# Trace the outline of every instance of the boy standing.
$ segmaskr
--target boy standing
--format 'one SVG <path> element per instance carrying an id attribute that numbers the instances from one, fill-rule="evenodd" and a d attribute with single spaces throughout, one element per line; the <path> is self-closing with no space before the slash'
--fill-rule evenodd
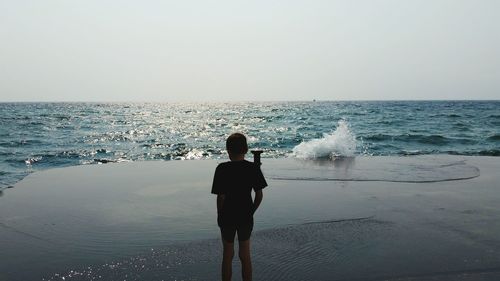
<path id="1" fill-rule="evenodd" d="M 258 165 L 248 161 L 244 158 L 248 151 L 248 147 L 246 139 L 244 135 L 239 133 L 234 133 L 227 138 L 226 143 L 226 147 L 231 161 L 219 164 L 216 168 L 211 193 L 217 195 L 217 222 L 220 227 L 223 245 L 222 276 L 222 281 L 227 281 L 231 280 L 232 272 L 232 261 L 234 254 L 234 239 L 237 232 L 239 245 L 239 256 L 242 266 L 242 277 L 243 281 L 252 281 L 252 269 L 250 253 L 250 238 L 253 227 L 253 215 L 259 206 L 263 198 L 262 189 L 268 185 Z M 252 188 L 255 193 L 255 198 L 253 201 L 251 194 Z"/>

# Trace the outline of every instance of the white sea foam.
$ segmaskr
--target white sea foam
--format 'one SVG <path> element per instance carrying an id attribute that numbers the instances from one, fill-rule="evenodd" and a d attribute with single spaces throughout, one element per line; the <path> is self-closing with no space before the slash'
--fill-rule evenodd
<path id="1" fill-rule="evenodd" d="M 330 134 L 324 134 L 323 138 L 303 142 L 293 148 L 293 156 L 298 158 L 305 159 L 329 158 L 336 157 L 350 157 L 354 156 L 356 149 L 356 139 L 354 133 L 350 130 L 349 125 L 346 120 L 340 120 L 335 131 Z"/>
<path id="2" fill-rule="evenodd" d="M 180 159 L 183 160 L 197 160 L 201 159 L 205 156 L 205 152 L 201 150 L 195 148 L 188 152 L 186 155 L 181 157 Z"/>

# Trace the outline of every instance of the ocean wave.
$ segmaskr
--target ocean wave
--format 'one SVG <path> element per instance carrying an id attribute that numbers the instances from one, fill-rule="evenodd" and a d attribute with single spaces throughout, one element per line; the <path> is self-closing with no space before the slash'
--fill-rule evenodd
<path id="1" fill-rule="evenodd" d="M 489 150 L 482 150 L 478 152 L 477 153 L 477 154 L 474 153 L 470 155 L 490 156 L 500 156 L 500 149 L 491 149 Z"/>
<path id="2" fill-rule="evenodd" d="M 464 116 L 454 113 L 437 113 L 439 114 L 435 114 L 431 115 L 431 117 L 436 118 L 443 118 L 441 117 L 450 118 L 461 118 Z"/>
<path id="3" fill-rule="evenodd" d="M 449 143 L 450 141 L 451 140 L 446 137 L 441 135 L 431 135 L 411 134 L 407 134 L 403 135 L 395 136 L 395 140 L 405 142 L 415 142 L 424 144 L 439 145 L 444 145 Z"/>
<path id="4" fill-rule="evenodd" d="M 378 142 L 383 141 L 388 141 L 386 140 L 392 141 L 394 138 L 394 136 L 386 134 L 373 134 L 375 135 L 371 135 L 363 137 L 363 140 L 368 141 L 374 141 Z"/>
<path id="5" fill-rule="evenodd" d="M 327 158 L 338 157 L 353 157 L 356 151 L 356 138 L 350 129 L 346 120 L 340 120 L 335 131 L 330 134 L 324 134 L 322 139 L 315 139 L 303 142 L 293 148 L 292 153 L 294 157 L 305 159 Z"/>
<path id="6" fill-rule="evenodd" d="M 36 139 L 23 139 L 21 140 L 16 140 L 4 141 L 0 142 L 0 147 L 9 147 L 13 148 L 27 146 L 34 146 L 39 145 L 44 143 L 40 140 Z"/>
<path id="7" fill-rule="evenodd" d="M 457 144 L 474 144 L 478 141 L 467 138 L 456 138 L 446 137 L 442 135 L 407 134 L 396 135 L 382 134 L 373 134 L 375 135 L 370 135 L 363 138 L 364 141 L 375 142 L 390 142 L 413 143 L 418 143 L 422 144 L 439 146 L 448 144 L 452 143 Z"/>
<path id="8" fill-rule="evenodd" d="M 496 134 L 494 135 L 493 135 L 487 138 L 487 140 L 492 141 L 500 141 L 500 134 Z"/>
<path id="9" fill-rule="evenodd" d="M 471 156 L 500 156 L 500 149 L 486 149 L 484 150 L 479 150 L 463 151 L 459 151 L 453 150 L 445 151 L 446 154 L 454 155 Z"/>

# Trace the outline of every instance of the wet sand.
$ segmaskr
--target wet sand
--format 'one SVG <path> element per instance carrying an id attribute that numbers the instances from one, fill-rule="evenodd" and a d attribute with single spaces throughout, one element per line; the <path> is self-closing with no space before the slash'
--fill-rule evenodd
<path id="1" fill-rule="evenodd" d="M 262 207 L 257 213 L 253 245 L 254 271 L 255 280 L 499 280 L 500 272 L 500 160 L 494 157 L 470 157 L 435 156 L 431 157 L 370 157 L 338 162 L 304 162 L 288 159 L 264 159 L 263 172 L 269 179 Z M 62 280 L 147 280 L 216 280 L 219 272 L 220 246 L 215 219 L 215 198 L 209 194 L 213 170 L 217 161 L 201 161 L 139 162 L 71 167 L 32 174 L 4 193 L 0 200 L 0 244 L 2 259 L 0 266 L 0 280 Z M 235 258 L 234 280 L 239 280 L 239 265 Z"/>

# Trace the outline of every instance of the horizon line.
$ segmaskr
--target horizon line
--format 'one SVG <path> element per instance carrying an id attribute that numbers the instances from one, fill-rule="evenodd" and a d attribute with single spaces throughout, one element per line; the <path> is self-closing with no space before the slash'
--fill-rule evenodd
<path id="1" fill-rule="evenodd" d="M 0 101 L 1 104 L 10 103 L 161 103 L 230 103 L 269 103 L 292 102 L 404 102 L 447 101 L 500 101 L 500 99 L 355 99 L 351 100 L 347 99 L 340 99 L 336 100 L 332 99 L 305 99 L 303 100 L 203 100 L 199 101 L 189 100 L 181 100 L 159 101 L 122 100 L 120 101 L 87 101 L 83 100 L 79 101 L 63 101 L 65 100 L 57 101 Z"/>

